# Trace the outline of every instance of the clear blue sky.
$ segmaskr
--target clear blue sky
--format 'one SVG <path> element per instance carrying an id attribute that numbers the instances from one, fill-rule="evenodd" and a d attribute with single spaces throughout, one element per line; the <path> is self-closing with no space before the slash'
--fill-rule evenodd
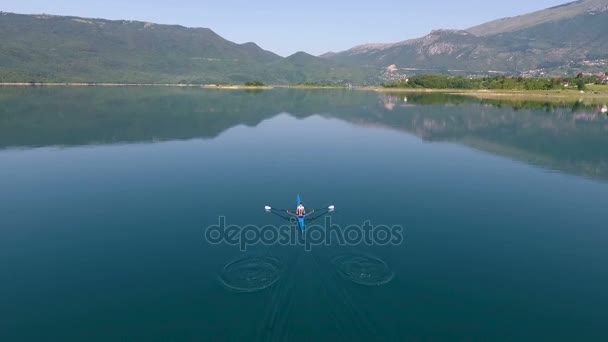
<path id="1" fill-rule="evenodd" d="M 128 19 L 196 27 L 208 27 L 227 39 L 239 43 L 254 41 L 263 48 L 285 56 L 301 50 L 316 55 L 329 51 L 341 51 L 360 44 L 396 42 L 425 35 L 434 29 L 444 28 L 463 29 L 494 19 L 522 14 L 569 2 L 568 0 L 519 0 L 507 1 L 485 0 L 429 0 L 415 1 L 393 0 L 356 1 L 308 0 L 271 0 L 267 1 L 225 0 L 220 1 L 194 0 L 167 1 L 153 0 L 106 0 L 93 3 L 83 0 L 1 0 L 0 11 L 22 13 L 41 13 L 113 19 Z"/>

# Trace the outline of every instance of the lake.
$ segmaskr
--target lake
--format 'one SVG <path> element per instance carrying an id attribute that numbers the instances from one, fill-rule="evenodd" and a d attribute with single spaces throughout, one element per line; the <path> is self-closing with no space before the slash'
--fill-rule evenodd
<path id="1" fill-rule="evenodd" d="M 0 303 L 3 319 L 0 341 L 46 341 L 343 340 L 592 341 L 607 340 L 608 294 L 608 118 L 601 110 L 581 103 L 558 105 L 527 102 L 511 103 L 437 94 L 383 94 L 353 90 L 303 90 L 277 89 L 262 91 L 109 87 L 0 88 Z M 266 205 L 294 210 L 298 193 L 309 211 L 335 205 L 336 211 L 308 224 L 304 234 L 291 222 L 263 210 Z M 227 238 L 227 225 L 237 234 Z"/>

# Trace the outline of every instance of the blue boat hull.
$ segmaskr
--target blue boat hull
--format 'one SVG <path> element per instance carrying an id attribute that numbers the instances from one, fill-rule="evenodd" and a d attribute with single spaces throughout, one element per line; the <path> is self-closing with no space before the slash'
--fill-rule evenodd
<path id="1" fill-rule="evenodd" d="M 298 217 L 298 223 L 301 230 L 304 234 L 305 228 L 305 218 L 303 217 Z M 301 200 L 299 195 L 297 195 L 297 199 L 296 208 L 301 204 Z"/>

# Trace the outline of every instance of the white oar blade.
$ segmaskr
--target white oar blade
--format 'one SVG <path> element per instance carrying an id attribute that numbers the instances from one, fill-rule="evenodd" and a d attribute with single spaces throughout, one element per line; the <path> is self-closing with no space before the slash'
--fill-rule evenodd
<path id="1" fill-rule="evenodd" d="M 330 211 L 334 211 L 335 209 L 335 207 L 336 206 L 332 205 L 328 207 L 329 212 Z"/>
<path id="2" fill-rule="evenodd" d="M 270 211 L 273 209 L 269 206 L 265 206 L 264 208 L 266 212 Z"/>

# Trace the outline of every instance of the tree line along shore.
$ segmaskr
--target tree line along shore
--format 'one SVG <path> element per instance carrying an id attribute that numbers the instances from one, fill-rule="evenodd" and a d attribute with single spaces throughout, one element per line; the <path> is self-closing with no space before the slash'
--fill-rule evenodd
<path id="1" fill-rule="evenodd" d="M 575 77 L 534 78 L 501 76 L 489 77 L 470 77 L 438 75 L 421 75 L 413 76 L 396 82 L 384 84 L 384 88 L 389 88 L 398 89 L 402 88 L 409 89 L 448 89 L 481 90 L 560 90 L 575 89 L 581 91 L 586 90 L 589 85 L 597 85 L 608 84 L 608 71 L 602 75 L 587 75 L 580 73 Z"/>
<path id="2" fill-rule="evenodd" d="M 489 77 L 471 77 L 440 75 L 415 75 L 395 82 L 383 83 L 382 87 L 389 88 L 432 89 L 505 90 L 550 90 L 575 88 L 582 91 L 589 85 L 597 85 L 608 84 L 608 71 L 601 75 L 579 74 L 575 77 L 566 77 L 538 78 L 499 76 Z M 189 83 L 170 83 L 162 82 L 156 83 L 122 82 L 5 82 L 0 81 L 0 85 L 37 86 L 51 85 L 78 86 L 162 86 L 203 87 L 278 87 L 305 87 L 352 88 L 353 84 L 334 84 L 310 82 L 287 85 L 269 85 L 257 80 L 245 82 L 244 84 L 237 84 L 223 83 L 217 84 Z"/>

